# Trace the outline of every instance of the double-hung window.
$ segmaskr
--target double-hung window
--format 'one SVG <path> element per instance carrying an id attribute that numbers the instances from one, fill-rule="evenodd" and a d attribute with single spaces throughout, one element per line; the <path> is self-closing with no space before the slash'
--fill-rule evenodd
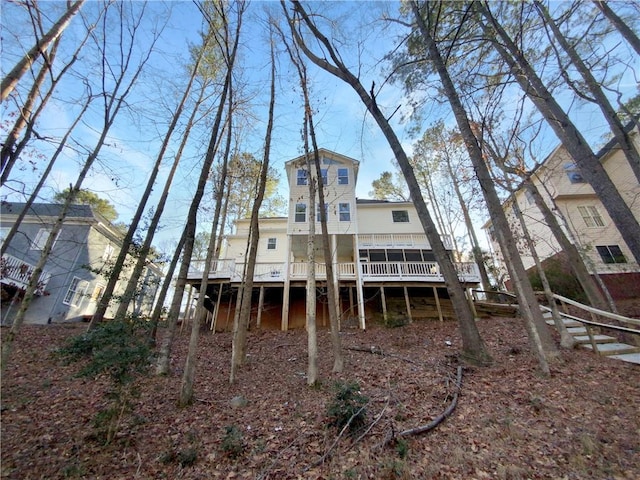
<path id="1" fill-rule="evenodd" d="M 317 222 L 321 222 L 321 209 L 319 204 L 317 205 L 316 220 Z M 325 220 L 328 221 L 328 204 L 326 203 L 324 204 L 325 210 Z"/>
<path id="2" fill-rule="evenodd" d="M 295 212 L 294 221 L 298 223 L 307 221 L 306 220 L 306 215 L 307 205 L 304 203 L 297 203 L 295 207 Z"/>
<path id="3" fill-rule="evenodd" d="M 584 221 L 587 227 L 593 228 L 594 227 L 604 227 L 605 225 L 603 220 L 595 206 L 577 206 L 578 210 Z"/>
<path id="4" fill-rule="evenodd" d="M 328 169 L 324 168 L 322 169 L 321 170 L 322 179 L 322 183 L 325 187 L 328 183 Z"/>
<path id="5" fill-rule="evenodd" d="M 626 259 L 619 246 L 617 245 L 609 245 L 607 246 L 596 246 L 596 248 L 603 261 L 605 264 L 626 263 Z"/>
<path id="6" fill-rule="evenodd" d="M 66 294 L 63 300 L 63 304 L 64 304 L 76 307 L 80 305 L 82 298 L 85 294 L 88 286 L 88 282 L 77 277 L 73 277 L 72 281 Z"/>
<path id="7" fill-rule="evenodd" d="M 40 228 L 35 238 L 31 244 L 31 250 L 43 250 L 44 247 L 51 233 L 51 228 Z M 61 229 L 53 242 L 52 249 L 55 244 L 61 232 Z"/>
<path id="8" fill-rule="evenodd" d="M 268 238 L 267 245 L 267 249 L 270 250 L 276 250 L 277 240 L 274 236 L 274 238 Z"/>
<path id="9" fill-rule="evenodd" d="M 348 203 L 339 203 L 339 220 L 342 221 L 350 221 L 350 204 Z"/>
<path id="10" fill-rule="evenodd" d="M 307 170 L 303 169 L 298 169 L 297 172 L 297 185 L 307 185 L 308 183 L 308 174 Z"/>
<path id="11" fill-rule="evenodd" d="M 340 185 L 348 185 L 349 183 L 349 173 L 348 168 L 338 168 L 338 175 L 337 177 L 339 186 Z"/>

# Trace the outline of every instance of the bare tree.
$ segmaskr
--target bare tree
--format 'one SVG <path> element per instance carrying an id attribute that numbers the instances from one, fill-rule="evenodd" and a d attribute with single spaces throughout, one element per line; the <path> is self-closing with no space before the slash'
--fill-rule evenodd
<path id="1" fill-rule="evenodd" d="M 639 56 L 640 54 L 640 38 L 635 33 L 610 7 L 608 1 L 602 0 L 593 0 L 593 2 L 597 7 L 616 28 L 624 38 L 632 47 Z"/>
<path id="2" fill-rule="evenodd" d="M 486 18 L 488 23 L 483 25 L 484 31 L 495 49 L 507 65 L 522 89 L 544 117 L 575 162 L 584 178 L 589 182 L 601 201 L 635 259 L 640 263 L 640 224 L 581 133 L 555 99 L 536 72 L 492 13 L 488 2 L 474 2 L 473 5 L 477 12 Z"/>
<path id="3" fill-rule="evenodd" d="M 228 16 L 229 10 L 226 4 L 211 4 L 220 20 L 221 25 L 216 34 L 216 40 L 220 47 L 226 71 L 218 108 L 214 121 L 207 150 L 193 197 L 187 216 L 185 228 L 185 238 L 180 269 L 176 280 L 175 289 L 167 319 L 167 327 L 160 349 L 156 366 L 156 374 L 168 374 L 170 369 L 170 356 L 173 344 L 180 309 L 193 249 L 193 243 L 197 225 L 197 215 L 199 206 L 202 199 L 209 174 L 216 154 L 223 114 L 231 85 L 243 16 L 246 6 L 244 2 L 240 2 L 234 5 L 237 9 L 235 28 L 232 33 Z M 208 17 L 209 23 L 212 24 L 212 18 Z"/>
<path id="4" fill-rule="evenodd" d="M 153 51 L 157 36 L 153 38 L 148 49 L 144 53 L 136 66 L 130 65 L 134 58 L 136 33 L 137 35 L 146 9 L 142 8 L 139 13 L 131 18 L 132 22 L 129 26 L 127 38 L 124 33 L 121 29 L 119 66 L 117 69 L 107 58 L 106 51 L 102 50 L 103 56 L 102 60 L 104 85 L 108 76 L 113 82 L 112 91 L 103 91 L 104 103 L 103 108 L 104 112 L 102 129 L 95 145 L 85 161 L 74 185 L 70 187 L 69 194 L 58 216 L 51 229 L 49 236 L 36 265 L 10 332 L 4 336 L 2 346 L 2 368 L 4 368 L 9 358 L 12 344 L 24 320 L 25 314 L 30 305 L 37 287 L 40 275 L 46 263 L 54 243 L 65 219 L 67 212 L 89 171 L 104 145 L 110 129 L 126 100 Z M 119 20 L 124 22 L 126 13 L 123 4 L 116 5 Z M 103 22 L 103 31 L 106 36 L 107 22 Z"/>
<path id="5" fill-rule="evenodd" d="M 146 207 L 149 198 L 152 192 L 171 138 L 177 126 L 187 100 L 190 94 L 193 83 L 198 73 L 200 63 L 206 50 L 209 38 L 207 36 L 201 46 L 186 87 L 173 115 L 170 124 L 164 137 L 153 167 L 149 175 L 146 187 L 141 197 L 128 229 L 122 241 L 122 246 L 113 266 L 111 275 L 108 280 L 88 327 L 89 328 L 102 321 L 113 295 L 126 259 L 132 246 L 133 240 Z M 140 267 L 136 275 L 130 275 L 126 289 L 120 300 L 119 306 L 115 318 L 124 318 L 130 303 L 133 299 L 136 285 L 142 270 Z M 144 265 L 149 251 L 149 247 L 139 253 L 139 260 L 135 263 Z M 161 215 L 164 208 L 156 208 L 156 215 Z M 164 203 L 167 197 L 161 197 L 160 202 Z M 185 132 L 184 138 L 188 138 L 188 132 Z M 174 170 L 178 163 L 174 162 Z"/>
<path id="6" fill-rule="evenodd" d="M 18 83 L 21 77 L 27 72 L 38 55 L 43 54 L 49 47 L 62 33 L 69 24 L 71 20 L 79 11 L 86 0 L 79 0 L 69 4 L 67 10 L 60 18 L 42 38 L 36 40 L 35 45 L 22 57 L 8 74 L 2 79 L 0 91 L 0 101 L 4 101 L 13 90 Z"/>
<path id="7" fill-rule="evenodd" d="M 403 173 L 419 217 L 445 280 L 454 311 L 458 319 L 463 345 L 462 357 L 467 361 L 480 365 L 485 365 L 491 362 L 491 358 L 479 334 L 473 313 L 465 297 L 465 293 L 459 281 L 455 267 L 448 255 L 441 238 L 427 209 L 418 183 L 402 145 L 391 127 L 387 118 L 380 109 L 376 101 L 374 85 L 368 93 L 360 81 L 344 64 L 339 53 L 311 20 L 300 3 L 294 1 L 294 9 L 297 16 L 297 20 L 290 18 L 283 1 L 283 6 L 295 39 L 301 49 L 312 62 L 324 70 L 339 78 L 352 87 L 377 123 L 392 149 Z M 297 30 L 303 23 L 313 36 L 328 53 L 330 61 L 313 53 Z"/>
<path id="8" fill-rule="evenodd" d="M 582 85 L 578 88 L 574 88 L 576 94 L 598 105 L 611 130 L 614 137 L 627 160 L 639 183 L 640 181 L 640 156 L 617 114 L 598 82 L 575 48 L 562 33 L 559 26 L 551 16 L 547 8 L 539 0 L 535 0 L 534 4 L 544 23 L 553 33 L 553 37 L 549 38 L 549 42 L 556 52 L 560 69 L 568 78 L 567 68 L 562 63 L 560 54 L 555 47 L 554 39 L 566 53 L 571 63 L 581 75 L 591 96 L 587 96 L 583 89 Z M 567 82 L 573 89 L 573 83 L 567 78 Z"/>
<path id="9" fill-rule="evenodd" d="M 271 73 L 270 98 L 267 127 L 265 135 L 263 160 L 256 195 L 251 214 L 250 239 L 250 244 L 242 287 L 242 300 L 240 312 L 234 325 L 231 366 L 230 382 L 234 383 L 238 368 L 244 363 L 246 356 L 247 333 L 251 311 L 254 270 L 258 251 L 259 231 L 259 212 L 264 196 L 268 175 L 274 112 L 275 106 L 275 91 L 276 73 L 273 40 L 271 38 Z"/>
<path id="10" fill-rule="evenodd" d="M 416 1 L 411 1 L 411 7 L 419 32 L 427 50 L 429 59 L 437 73 L 446 97 L 449 102 L 475 171 L 478 180 L 481 186 L 485 200 L 516 294 L 521 314 L 525 321 L 531 346 L 538 359 L 541 370 L 545 375 L 550 373 L 547 357 L 555 357 L 557 353 L 553 340 L 544 321 L 533 290 L 528 279 L 505 214 L 485 160 L 480 143 L 474 133 L 466 111 L 460 100 L 455 86 L 450 76 L 444 59 L 432 33 L 438 26 L 442 6 L 441 2 L 425 3 L 421 8 Z"/>

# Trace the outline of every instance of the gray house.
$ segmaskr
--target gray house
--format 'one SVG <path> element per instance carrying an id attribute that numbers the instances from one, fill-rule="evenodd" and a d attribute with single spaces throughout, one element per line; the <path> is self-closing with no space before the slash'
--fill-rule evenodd
<path id="1" fill-rule="evenodd" d="M 42 324 L 86 319 L 92 316 L 107 283 L 107 276 L 121 246 L 123 235 L 118 229 L 87 205 L 71 205 L 40 278 L 36 296 L 26 314 L 25 323 Z M 41 255 L 43 248 L 63 205 L 42 203 L 32 205 L 2 257 L 0 275 L 2 300 L 1 319 L 3 325 L 12 324 L 25 288 Z M 161 270 L 150 262 L 142 276 L 141 292 L 133 307 L 138 314 L 147 314 L 152 308 L 157 288 L 162 278 Z M 0 235 L 2 243 L 26 204 L 3 202 L 1 206 L 1 222 Z M 120 280 L 115 292 L 116 296 L 125 288 L 126 282 Z M 133 268 L 133 258 L 128 258 L 125 268 Z M 106 317 L 113 316 L 115 309 L 109 308 Z"/>

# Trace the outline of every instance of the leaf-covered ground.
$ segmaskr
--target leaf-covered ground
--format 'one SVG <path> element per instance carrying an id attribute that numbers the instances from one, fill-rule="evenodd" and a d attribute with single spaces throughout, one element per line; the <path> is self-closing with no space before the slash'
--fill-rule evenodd
<path id="1" fill-rule="evenodd" d="M 428 433 L 389 441 L 400 431 L 429 423 L 446 409 L 454 396 L 459 340 L 455 322 L 420 322 L 394 329 L 373 326 L 366 331 L 346 330 L 342 336 L 347 366 L 342 374 L 333 376 L 330 340 L 327 331 L 319 332 L 321 384 L 315 388 L 306 387 L 306 332 L 254 331 L 249 334 L 249 359 L 234 386 L 228 385 L 231 334 L 202 334 L 196 381 L 196 403 L 182 410 L 176 406 L 188 336 L 185 331 L 178 340 L 172 362 L 172 376 L 142 378 L 132 414 L 124 416 L 120 432 L 112 443 L 105 446 L 95 434 L 93 423 L 97 411 L 106 405 L 106 379 L 76 379 L 77 365 L 64 365 L 51 354 L 66 338 L 83 332 L 87 325 L 23 327 L 2 384 L 2 479 L 88 478 L 93 479 L 240 479 L 373 479 L 390 478 L 481 479 L 640 479 L 640 367 L 577 350 L 562 353 L 560 361 L 552 365 L 552 378 L 540 377 L 520 320 L 505 318 L 482 319 L 478 325 L 496 363 L 488 368 L 464 368 L 457 407 L 449 418 Z M 367 400 L 365 432 L 353 435 L 328 427 L 327 406 L 335 397 L 335 381 L 357 382 Z"/>

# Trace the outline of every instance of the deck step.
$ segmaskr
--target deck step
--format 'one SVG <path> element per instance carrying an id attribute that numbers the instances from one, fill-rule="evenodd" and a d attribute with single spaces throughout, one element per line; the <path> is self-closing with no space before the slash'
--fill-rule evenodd
<path id="1" fill-rule="evenodd" d="M 619 341 L 615 338 L 607 335 L 597 334 L 594 335 L 594 339 L 597 344 L 614 343 Z M 574 340 L 579 344 L 585 344 L 590 343 L 590 339 L 588 335 L 574 335 Z"/>
<path id="2" fill-rule="evenodd" d="M 640 353 L 628 353 L 624 354 L 610 355 L 606 357 L 624 361 L 626 362 L 640 365 Z"/>
<path id="3" fill-rule="evenodd" d="M 567 330 L 570 334 L 576 336 L 576 335 L 580 335 L 587 334 L 587 330 L 585 327 L 581 326 L 579 327 L 568 327 Z"/>
<path id="4" fill-rule="evenodd" d="M 600 354 L 608 356 L 612 355 L 631 354 L 640 353 L 640 347 L 636 347 L 631 345 L 616 342 L 614 343 L 610 343 L 598 344 L 597 348 Z M 594 350 L 590 344 L 584 344 L 580 347 L 590 350 Z"/>
<path id="5" fill-rule="evenodd" d="M 563 323 L 567 328 L 574 327 L 579 327 L 583 325 L 583 324 L 577 321 L 568 319 L 563 319 Z M 555 327 L 555 323 L 552 318 L 551 320 L 546 320 L 546 323 L 551 326 Z"/>

